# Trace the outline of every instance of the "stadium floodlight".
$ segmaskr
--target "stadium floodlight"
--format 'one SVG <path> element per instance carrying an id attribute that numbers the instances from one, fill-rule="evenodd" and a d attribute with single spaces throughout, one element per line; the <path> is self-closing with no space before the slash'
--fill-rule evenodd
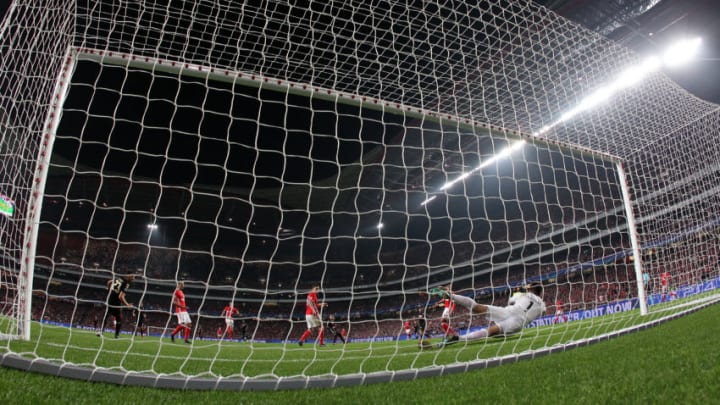
<path id="1" fill-rule="evenodd" d="M 437 198 L 436 194 L 425 199 L 420 205 L 423 206 L 427 204 Z"/>
<path id="2" fill-rule="evenodd" d="M 657 71 L 663 66 L 672 68 L 685 65 L 695 57 L 699 50 L 702 42 L 701 38 L 680 40 L 667 48 L 662 57 L 650 56 L 638 65 L 632 66 L 620 74 L 617 79 L 607 85 L 599 87 L 594 92 L 582 99 L 578 105 L 565 112 L 554 122 L 543 127 L 531 135 L 536 136 L 542 135 L 559 124 L 570 120 L 580 113 L 594 108 L 610 99 L 613 95 L 620 91 L 631 87 L 639 83 L 647 76 Z"/>
<path id="3" fill-rule="evenodd" d="M 462 174 L 457 178 L 444 184 L 440 189 L 441 190 L 445 190 L 451 187 L 457 183 L 464 180 L 470 176 L 477 169 L 473 169 L 472 171 L 466 172 Z"/>
<path id="4" fill-rule="evenodd" d="M 147 227 L 150 231 L 151 232 L 152 232 L 158 229 L 158 225 L 154 224 L 148 224 Z"/>
<path id="5" fill-rule="evenodd" d="M 494 163 L 498 160 L 502 159 L 509 156 L 516 151 L 521 148 L 525 145 L 526 141 L 521 140 L 504 149 L 499 153 L 487 160 L 482 163 L 478 168 L 479 169 L 486 167 Z"/>
<path id="6" fill-rule="evenodd" d="M 506 148 L 497 154 L 486 160 L 481 163 L 480 165 L 473 169 L 460 175 L 459 177 L 443 185 L 439 190 L 445 190 L 451 187 L 457 183 L 462 181 L 466 179 L 471 175 L 476 172 L 494 163 L 499 160 L 504 158 L 508 156 L 525 145 L 526 141 L 521 140 Z"/>
<path id="7" fill-rule="evenodd" d="M 659 57 L 651 56 L 644 60 L 641 64 L 632 67 L 623 72 L 615 82 L 613 86 L 616 89 L 621 89 L 630 87 L 638 83 L 648 75 L 660 69 L 662 63 Z"/>
<path id="8" fill-rule="evenodd" d="M 700 49 L 702 39 L 698 37 L 698 38 L 680 40 L 670 46 L 663 54 L 662 60 L 664 65 L 671 68 L 679 67 L 685 65 L 694 59 Z"/>

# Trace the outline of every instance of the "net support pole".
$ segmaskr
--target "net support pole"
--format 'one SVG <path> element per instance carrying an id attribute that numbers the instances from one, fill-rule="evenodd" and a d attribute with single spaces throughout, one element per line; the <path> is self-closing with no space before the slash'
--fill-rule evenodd
<path id="1" fill-rule="evenodd" d="M 633 258 L 633 262 L 636 278 L 639 303 L 641 315 L 648 315 L 647 297 L 643 279 L 643 271 L 641 250 L 638 241 L 637 232 L 634 214 L 632 207 L 632 202 L 630 194 L 625 171 L 621 162 L 616 163 L 619 182 L 621 189 L 627 221 L 627 227 L 630 237 Z"/>
<path id="2" fill-rule="evenodd" d="M 18 337 L 26 340 L 30 339 L 32 312 L 32 297 L 35 257 L 37 246 L 37 238 L 42 204 L 52 150 L 61 115 L 62 107 L 65 101 L 76 62 L 75 52 L 69 47 L 63 58 L 62 66 L 58 75 L 53 93 L 48 105 L 48 111 L 43 126 L 39 130 L 41 137 L 33 180 L 33 184 L 28 201 L 26 216 L 26 227 L 24 245 L 18 280 L 18 310 L 19 314 Z"/>

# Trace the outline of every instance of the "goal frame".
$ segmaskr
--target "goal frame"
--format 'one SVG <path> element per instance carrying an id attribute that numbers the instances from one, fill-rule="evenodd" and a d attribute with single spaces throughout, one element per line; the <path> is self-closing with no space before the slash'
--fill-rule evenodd
<path id="1" fill-rule="evenodd" d="M 23 279 L 21 300 L 23 315 L 19 337 L 30 340 L 32 285 L 39 219 L 54 141 L 73 74 L 79 60 L 197 77 L 324 99 L 442 122 L 449 122 L 497 136 L 520 139 L 531 143 L 548 144 L 594 156 L 613 162 L 617 168 L 631 240 L 639 296 L 642 316 L 648 313 L 641 276 L 642 266 L 632 207 L 631 195 L 628 189 L 625 171 L 620 158 L 574 145 L 564 144 L 538 136 L 458 117 L 368 97 L 252 74 L 211 67 L 89 48 L 69 47 L 65 56 L 47 112 L 42 140 L 37 159 L 31 201 L 27 209 L 27 223 L 21 273 Z M 58 364 L 42 359 L 31 360 L 13 353 L 0 354 L 0 365 L 23 370 L 61 376 L 80 380 L 161 388 L 213 390 L 265 390 L 319 388 L 330 388 L 351 385 L 411 380 L 421 377 L 438 376 L 492 367 L 543 356 L 561 350 L 583 346 L 647 328 L 701 309 L 714 303 L 710 301 L 698 306 L 646 323 L 571 343 L 560 348 L 547 347 L 542 349 L 485 360 L 478 360 L 465 363 L 406 370 L 335 376 L 314 376 L 270 379 L 264 378 L 229 378 L 185 377 L 128 373 L 104 368 L 91 369 L 70 364 Z"/>
<path id="2" fill-rule="evenodd" d="M 472 128 L 476 131 L 486 131 L 492 134 L 554 145 L 612 161 L 616 165 L 623 198 L 625 213 L 627 217 L 634 263 L 641 314 L 647 315 L 648 309 L 644 287 L 642 283 L 642 270 L 641 251 L 638 240 L 630 193 L 624 168 L 620 158 L 574 145 L 568 145 L 545 139 L 541 136 L 529 134 L 447 114 L 441 114 L 436 112 L 385 101 L 375 98 L 352 94 L 255 74 L 175 61 L 91 48 L 71 46 L 67 49 L 50 102 L 44 126 L 44 134 L 38 154 L 31 198 L 28 207 L 26 233 L 20 273 L 18 277 L 18 306 L 20 314 L 18 324 L 18 337 L 27 341 L 31 338 L 32 300 L 32 285 L 39 220 L 52 150 L 64 103 L 67 96 L 77 61 L 91 61 L 96 63 L 136 68 L 149 71 L 158 71 L 192 77 L 199 77 L 217 81 L 296 94 L 381 110 L 443 122 L 447 121 Z"/>
<path id="3" fill-rule="evenodd" d="M 63 58 L 63 63 L 55 82 L 55 86 L 48 104 L 46 119 L 42 127 L 42 139 L 39 145 L 31 190 L 27 205 L 25 229 L 22 254 L 17 281 L 17 338 L 28 341 L 31 337 L 32 303 L 34 270 L 37 246 L 37 239 L 45 187 L 56 133 L 62 114 L 62 109 L 69 87 L 76 62 L 73 48 L 69 46 Z"/>

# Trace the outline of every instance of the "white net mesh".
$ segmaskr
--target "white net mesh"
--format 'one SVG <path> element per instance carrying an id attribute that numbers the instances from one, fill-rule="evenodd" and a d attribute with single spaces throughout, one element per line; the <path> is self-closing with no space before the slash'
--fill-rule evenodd
<path id="1" fill-rule="evenodd" d="M 570 117 L 563 115 L 642 58 L 528 2 L 451 3 L 356 1 L 306 3 L 197 1 L 54 2 L 40 7 L 29 1 L 15 1 L 2 27 L 0 72 L 3 172 L 0 192 L 15 202 L 14 216 L 1 216 L 2 334 L 24 336 L 24 307 L 32 284 L 32 332 L 29 340 L 3 342 L 3 363 L 14 364 L 18 357 L 44 361 L 74 377 L 150 385 L 208 388 L 272 388 L 369 382 L 437 374 L 521 358 L 561 345 L 568 347 L 673 317 L 718 299 L 718 107 L 693 98 L 657 72 L 606 102 Z M 440 297 L 421 293 L 446 285 L 481 304 L 505 307 L 516 288 L 530 282 L 541 282 L 546 311 L 515 334 L 511 324 L 501 324 L 509 336 L 465 342 L 467 335 L 490 333 L 488 316 L 469 313 L 459 297 L 454 314 L 446 315 Z M 127 309 L 105 321 L 107 281 L 126 274 L 140 275 L 127 289 L 127 300 L 142 312 Z M 187 346 L 171 309 L 171 294 L 182 280 L 192 324 Z M 319 284 L 325 328 L 306 335 L 305 295 Z M 239 309 L 229 330 L 221 311 L 230 303 Z M 442 342 L 457 333 L 461 343 L 443 347 Z"/>

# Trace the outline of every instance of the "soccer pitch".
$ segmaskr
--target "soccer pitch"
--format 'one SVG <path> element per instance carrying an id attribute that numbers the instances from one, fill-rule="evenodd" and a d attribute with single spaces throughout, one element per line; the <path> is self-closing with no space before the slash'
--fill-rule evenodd
<path id="1" fill-rule="evenodd" d="M 648 319 L 636 310 L 597 318 L 526 329 L 521 334 L 466 343 L 461 342 L 441 349 L 419 350 L 417 340 L 381 342 L 351 342 L 345 345 L 329 343 L 322 347 L 309 343 L 301 347 L 294 341 L 285 344 L 208 340 L 195 340 L 189 345 L 179 340 L 174 343 L 167 338 L 122 335 L 116 340 L 111 332 L 99 337 L 91 330 L 76 329 L 33 323 L 33 337 L 30 341 L 12 340 L 0 349 L 5 354 L 12 353 L 29 358 L 41 358 L 62 366 L 72 366 L 143 375 L 204 378 L 276 380 L 285 378 L 334 377 L 413 370 L 417 371 L 469 363 L 479 367 L 515 362 L 519 359 L 547 353 L 549 348 L 563 349 L 570 343 L 632 329 L 634 325 L 646 324 Z M 659 319 L 682 310 L 682 300 L 655 306 L 650 318 Z M 439 342 L 440 338 L 432 338 L 431 343 Z"/>

